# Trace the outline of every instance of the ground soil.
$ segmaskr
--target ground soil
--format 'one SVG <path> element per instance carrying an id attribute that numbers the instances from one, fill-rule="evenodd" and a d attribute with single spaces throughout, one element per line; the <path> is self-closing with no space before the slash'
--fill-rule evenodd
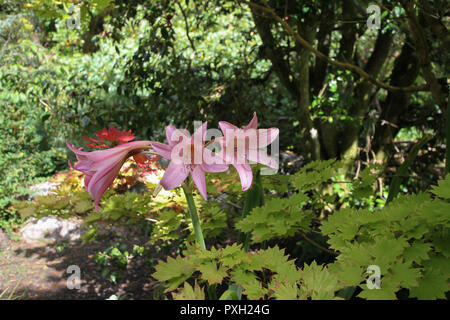
<path id="1" fill-rule="evenodd" d="M 83 243 L 79 241 L 71 243 L 38 243 L 33 244 L 27 243 L 22 240 L 12 241 L 0 228 L 0 299 L 107 299 L 114 294 L 121 299 L 153 299 L 154 286 L 158 283 L 151 278 L 152 264 L 148 262 L 148 257 L 135 257 L 123 272 L 123 276 L 114 284 L 106 277 L 102 276 L 103 269 L 94 259 L 96 253 L 104 251 L 114 243 L 118 242 L 132 246 L 134 244 L 144 244 L 148 239 L 128 234 L 126 238 L 115 238 L 103 236 L 89 243 Z M 81 271 L 81 288 L 69 290 L 66 282 L 72 274 L 67 272 L 67 268 L 72 265 L 79 266 Z"/>

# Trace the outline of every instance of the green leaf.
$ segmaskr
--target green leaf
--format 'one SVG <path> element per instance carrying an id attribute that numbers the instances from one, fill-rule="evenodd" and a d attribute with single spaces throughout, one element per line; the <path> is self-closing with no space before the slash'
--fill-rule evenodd
<path id="1" fill-rule="evenodd" d="M 297 300 L 298 298 L 298 294 L 299 290 L 296 283 L 286 283 L 286 284 L 278 282 L 274 282 L 270 287 L 270 289 L 274 292 L 273 295 L 276 299 L 281 300 Z"/>
<path id="2" fill-rule="evenodd" d="M 76 203 L 74 209 L 75 212 L 80 213 L 84 213 L 94 208 L 93 202 L 90 200 L 84 199 L 86 200 L 81 200 L 77 202 Z"/>
<path id="3" fill-rule="evenodd" d="M 161 262 L 155 267 L 156 271 L 152 276 L 156 279 L 160 281 L 168 281 L 168 286 L 166 291 L 171 291 L 175 289 L 192 275 L 195 270 L 191 264 L 188 259 L 178 256 L 176 259 L 169 257 L 166 262 Z"/>
<path id="4" fill-rule="evenodd" d="M 268 292 L 267 288 L 263 288 L 261 283 L 257 281 L 253 282 L 249 282 L 241 284 L 243 289 L 243 293 L 247 295 L 248 299 L 253 300 L 258 300 L 263 298 Z"/>
<path id="5" fill-rule="evenodd" d="M 382 278 L 381 283 L 381 288 L 379 289 L 373 288 L 375 289 L 368 289 L 367 285 L 365 284 L 362 285 L 363 291 L 357 295 L 358 297 L 369 300 L 395 300 L 396 296 L 395 294 L 399 289 L 398 284 L 391 281 L 386 280 Z"/>
<path id="6" fill-rule="evenodd" d="M 330 300 L 335 298 L 335 293 L 340 287 L 337 276 L 335 274 L 331 274 L 325 266 L 318 265 L 314 260 L 309 266 L 305 264 L 303 269 L 301 272 L 301 284 L 300 289 L 302 298 L 309 297 L 313 300 Z"/>
<path id="7" fill-rule="evenodd" d="M 446 178 L 444 180 L 440 180 L 438 184 L 438 186 L 434 186 L 432 189 L 432 193 L 439 197 L 440 197 L 444 199 L 450 199 L 450 174 L 447 174 Z"/>
<path id="8" fill-rule="evenodd" d="M 210 285 L 215 284 L 219 284 L 222 282 L 223 278 L 227 276 L 227 271 L 224 267 L 220 266 L 218 268 L 216 262 L 207 262 L 209 263 L 202 264 L 198 266 L 198 270 L 202 273 L 202 278 L 208 281 Z"/>
<path id="9" fill-rule="evenodd" d="M 173 292 L 172 295 L 174 300 L 205 300 L 205 293 L 203 289 L 195 281 L 194 288 L 189 284 L 190 283 L 184 282 L 184 287 L 176 292 Z"/>
<path id="10" fill-rule="evenodd" d="M 414 262 L 419 263 L 423 260 L 427 260 L 429 258 L 428 253 L 431 249 L 431 244 L 429 243 L 425 243 L 422 241 L 415 241 L 410 247 L 406 248 L 403 254 L 404 259 L 409 262 Z"/>
<path id="11" fill-rule="evenodd" d="M 449 281 L 448 283 L 449 276 L 448 271 L 444 272 L 440 270 L 429 270 L 425 272 L 425 273 L 419 283 L 419 286 L 411 289 L 410 294 L 411 297 L 415 297 L 419 299 L 425 300 L 446 299 L 445 293 L 449 291 Z"/>
<path id="12" fill-rule="evenodd" d="M 412 268 L 410 263 L 404 263 L 398 262 L 393 265 L 389 268 L 389 273 L 384 279 L 390 278 L 393 283 L 398 283 L 400 287 L 409 288 L 417 286 L 420 275 L 420 269 L 416 268 Z"/>

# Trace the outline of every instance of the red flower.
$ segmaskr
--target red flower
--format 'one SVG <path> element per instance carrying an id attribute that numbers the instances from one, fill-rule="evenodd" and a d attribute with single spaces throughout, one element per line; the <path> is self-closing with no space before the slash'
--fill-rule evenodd
<path id="1" fill-rule="evenodd" d="M 129 142 L 135 139 L 135 135 L 130 130 L 126 131 L 127 130 L 119 131 L 116 127 L 112 126 L 109 128 L 105 128 L 97 132 L 96 135 L 99 139 L 90 138 L 86 136 L 82 136 L 83 139 L 89 142 L 88 146 L 92 148 L 98 148 L 103 149 Z M 106 144 L 105 141 L 111 142 L 111 144 Z"/>
<path id="2" fill-rule="evenodd" d="M 127 130 L 120 131 L 119 132 L 117 128 L 113 126 L 108 129 L 105 128 L 101 130 L 96 133 L 96 136 L 103 140 L 114 142 L 115 141 L 119 141 L 119 144 L 131 141 L 135 139 L 135 137 L 131 130 L 125 131 Z"/>

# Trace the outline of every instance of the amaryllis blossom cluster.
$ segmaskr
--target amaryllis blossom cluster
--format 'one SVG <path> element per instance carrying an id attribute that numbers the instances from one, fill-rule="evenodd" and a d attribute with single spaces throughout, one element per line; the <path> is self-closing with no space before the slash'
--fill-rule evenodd
<path id="1" fill-rule="evenodd" d="M 170 162 L 160 182 L 161 186 L 168 190 L 178 187 L 190 177 L 205 201 L 207 198 L 205 173 L 221 172 L 228 171 L 230 164 L 236 169 L 239 175 L 243 191 L 251 187 L 253 176 L 250 162 L 262 164 L 274 169 L 278 169 L 278 162 L 266 153 L 266 148 L 279 136 L 278 128 L 258 129 L 258 122 L 256 112 L 249 124 L 243 129 L 224 121 L 218 123 L 223 134 L 224 135 L 206 143 L 207 129 L 207 123 L 203 123 L 190 137 L 186 130 L 180 130 L 171 125 L 166 126 L 166 136 L 168 144 L 152 141 L 144 141 L 122 142 L 128 139 L 133 140 L 135 136 L 130 133 L 123 134 L 124 140 L 116 146 L 108 149 L 86 152 L 76 148 L 67 142 L 68 147 L 76 154 L 78 162 L 76 166 L 69 165 L 74 169 L 85 173 L 85 186 L 95 201 L 96 211 L 102 195 L 112 184 L 124 163 L 129 157 L 134 156 L 135 160 L 146 158 L 145 154 L 157 154 L 169 160 Z M 208 149 L 212 142 L 219 147 L 214 151 Z M 122 138 L 121 133 L 113 128 L 112 133 Z M 106 139 L 100 134 L 96 134 L 100 138 Z"/>

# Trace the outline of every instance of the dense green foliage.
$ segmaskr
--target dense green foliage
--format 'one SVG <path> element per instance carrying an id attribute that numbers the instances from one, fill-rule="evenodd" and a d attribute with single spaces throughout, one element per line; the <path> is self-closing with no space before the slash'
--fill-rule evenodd
<path id="1" fill-rule="evenodd" d="M 249 255 L 236 245 L 218 250 L 213 249 L 205 253 L 191 247 L 175 260 L 169 258 L 167 262 L 158 264 L 154 275 L 158 280 L 167 281 L 167 291 L 172 291 L 192 276 L 195 271 L 200 271 L 198 278 L 210 285 L 228 282 L 239 284 L 249 299 L 271 298 L 284 299 L 331 299 L 339 296 L 339 292 L 346 287 L 361 287 L 358 297 L 369 299 L 391 299 L 411 297 L 422 299 L 444 298 L 448 290 L 449 270 L 448 258 L 450 253 L 448 244 L 450 181 L 449 177 L 432 190 L 435 198 L 428 194 L 403 196 L 385 207 L 361 209 L 345 208 L 336 211 L 321 223 L 320 230 L 328 238 L 327 242 L 336 253 L 336 260 L 324 268 L 314 262 L 309 266 L 305 264 L 302 269 L 298 270 L 292 260 L 276 247 L 261 250 L 256 254 Z M 264 206 L 256 208 L 244 219 L 236 223 L 237 228 L 252 233 L 252 242 L 259 243 L 272 239 L 293 237 L 295 233 L 309 233 L 313 227 L 313 212 L 307 209 L 321 200 L 310 193 L 332 177 L 343 163 L 317 162 L 309 165 L 288 180 L 303 191 L 286 198 L 269 200 Z M 366 288 L 366 270 L 372 264 L 381 268 L 381 290 Z M 370 185 L 366 180 L 354 185 Z M 328 199 L 333 204 L 339 199 Z M 189 290 L 189 286 L 185 284 L 184 291 Z"/>

